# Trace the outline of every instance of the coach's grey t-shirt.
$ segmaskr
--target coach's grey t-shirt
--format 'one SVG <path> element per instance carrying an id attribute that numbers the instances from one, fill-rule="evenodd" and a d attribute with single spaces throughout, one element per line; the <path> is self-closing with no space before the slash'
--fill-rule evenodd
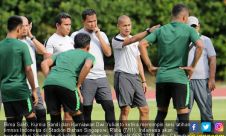
<path id="1" fill-rule="evenodd" d="M 201 56 L 196 66 L 193 74 L 192 75 L 191 79 L 205 79 L 209 78 L 209 69 L 208 58 L 212 56 L 216 56 L 216 52 L 215 51 L 212 43 L 210 39 L 207 37 L 203 35 L 200 37 L 203 42 L 204 46 L 204 48 Z M 196 48 L 197 47 L 193 46 L 190 51 L 189 54 L 188 61 L 188 65 L 192 65 L 191 64 L 194 58 Z"/>
<path id="2" fill-rule="evenodd" d="M 112 41 L 112 45 L 114 56 L 115 62 L 114 71 L 120 71 L 132 74 L 139 74 L 137 59 L 140 54 L 138 47 L 139 42 L 136 42 L 129 45 L 127 45 L 123 47 L 122 45 L 125 38 L 119 34 L 113 38 Z M 131 35 L 128 37 L 132 37 Z"/>

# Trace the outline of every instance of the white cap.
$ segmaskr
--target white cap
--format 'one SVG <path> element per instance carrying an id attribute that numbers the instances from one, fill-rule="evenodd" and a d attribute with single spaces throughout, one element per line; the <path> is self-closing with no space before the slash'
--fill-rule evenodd
<path id="1" fill-rule="evenodd" d="M 194 16 L 189 16 L 188 19 L 188 24 L 189 26 L 194 25 L 198 26 L 199 25 L 199 21 L 198 18 L 197 18 Z"/>

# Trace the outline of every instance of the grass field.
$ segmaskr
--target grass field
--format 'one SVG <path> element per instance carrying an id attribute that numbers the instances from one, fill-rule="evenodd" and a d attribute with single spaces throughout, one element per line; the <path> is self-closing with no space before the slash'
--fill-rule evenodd
<path id="1" fill-rule="evenodd" d="M 217 120 L 226 120 L 226 109 L 225 107 L 226 99 L 216 99 L 214 100 L 213 101 L 213 107 L 214 119 Z M 101 107 L 102 106 L 98 104 L 94 104 L 92 119 L 97 120 L 104 120 L 104 113 Z M 156 102 L 154 101 L 149 101 L 148 104 L 149 104 L 150 112 L 149 116 L 150 120 L 154 120 L 157 111 L 156 106 Z M 155 88 L 155 78 L 148 73 L 145 73 L 146 78 L 149 89 L 152 90 Z M 193 120 L 199 120 L 200 117 L 199 112 L 199 111 L 196 104 L 194 104 L 194 107 L 190 116 L 190 119 Z M 172 107 L 172 101 L 171 103 L 168 114 L 166 119 L 169 120 L 174 120 L 176 117 L 176 113 L 175 111 Z M 135 108 L 136 109 L 132 109 L 129 115 L 129 119 L 131 120 L 135 120 L 139 119 L 139 111 Z M 112 70 L 108 70 L 106 71 L 109 83 L 112 89 L 113 87 L 113 74 Z M 44 77 L 40 71 L 38 74 L 38 76 L 40 87 L 44 86 L 43 85 Z M 120 112 L 116 100 L 115 103 L 115 113 L 117 120 Z M 4 114 L 3 107 L 0 112 L 0 120 L 4 120 Z M 226 86 L 226 84 L 222 82 L 217 82 L 217 86 Z"/>
<path id="2" fill-rule="evenodd" d="M 222 108 L 225 107 L 226 99 L 222 99 L 220 100 L 213 100 L 213 107 L 214 119 L 218 120 L 222 120 L 222 119 L 226 120 L 226 108 Z M 104 118 L 104 113 L 101 107 L 102 106 L 98 104 L 94 104 L 92 119 L 97 120 L 103 120 Z M 150 114 L 149 115 L 150 119 L 152 120 L 155 118 L 157 110 L 156 107 L 156 102 L 154 101 L 149 101 Z M 148 73 L 145 73 L 145 75 L 149 89 L 152 90 L 155 88 L 155 78 Z M 190 118 L 192 120 L 199 120 L 200 118 L 199 111 L 196 104 L 195 102 Z M 139 111 L 135 108 L 136 109 L 132 109 L 130 114 L 129 117 L 130 120 L 135 120 L 139 119 Z M 176 118 L 176 114 L 175 110 L 172 109 L 172 105 L 171 105 L 169 109 L 169 114 L 168 112 L 167 119 L 169 120 L 173 120 Z M 106 70 L 107 75 L 110 86 L 113 88 L 113 74 L 112 70 Z M 117 120 L 120 112 L 116 101 L 115 103 L 115 112 Z M 44 77 L 43 77 L 41 73 L 39 73 L 39 82 L 42 87 Z M 226 86 L 226 84 L 223 82 L 217 82 L 217 86 L 219 87 Z M 172 104 L 172 102 L 170 103 Z"/>
<path id="3" fill-rule="evenodd" d="M 224 121 L 225 123 L 226 117 L 226 110 L 225 105 L 226 99 L 216 99 L 214 100 L 213 101 L 213 110 L 214 120 L 217 121 Z M 100 105 L 95 103 L 94 106 L 92 116 L 93 123 L 95 119 L 99 121 L 104 120 L 104 113 Z M 196 104 L 195 104 L 192 111 L 190 115 L 190 120 L 191 122 L 195 121 L 195 122 L 200 120 L 200 116 L 199 111 Z M 150 120 L 154 121 L 156 114 L 156 110 L 155 101 L 149 101 L 149 105 L 150 111 L 149 116 Z M 93 131 L 92 135 L 108 135 L 108 133 L 106 129 L 106 127 L 100 127 L 103 129 L 101 129 L 98 127 L 92 127 L 92 131 Z M 129 115 L 129 120 L 131 121 L 136 120 L 134 121 L 138 123 L 139 115 L 139 111 L 135 108 L 133 109 L 132 109 Z M 169 111 L 166 120 L 175 120 L 176 118 L 176 114 L 175 110 L 172 109 L 172 105 L 170 105 Z M 3 135 L 3 128 L 4 128 L 1 121 L 4 120 L 5 120 L 3 108 L 2 108 L 0 112 L 0 135 Z M 165 135 L 172 135 L 172 134 L 176 135 L 176 132 L 171 128 L 173 128 L 172 125 L 174 125 L 174 121 L 170 121 L 172 122 L 166 122 L 166 123 L 170 124 L 171 127 L 167 129 L 169 131 L 165 133 L 163 134 Z M 130 130 L 132 131 L 127 133 L 130 135 L 140 135 L 139 131 L 139 127 L 136 127 Z M 120 112 L 119 108 L 118 107 L 117 102 L 115 102 L 115 112 L 116 120 L 118 120 Z M 105 132 L 103 133 L 97 132 L 100 130 L 105 130 Z M 50 135 L 49 129 L 51 128 L 49 127 L 47 128 L 48 135 Z M 50 120 L 49 114 L 47 117 L 48 120 Z M 118 126 L 116 130 L 120 130 Z M 148 130 L 154 130 L 152 128 Z M 226 133 L 225 130 L 224 133 Z"/>
<path id="4" fill-rule="evenodd" d="M 216 121 L 220 121 L 224 120 L 225 123 L 226 119 L 226 107 L 225 109 L 226 98 L 224 99 L 213 99 L 213 112 L 214 120 Z M 92 115 L 92 120 L 104 120 L 105 118 L 104 112 L 100 104 L 98 104 L 94 103 L 94 105 Z M 157 112 L 156 105 L 156 101 L 154 100 L 148 100 L 149 109 L 150 109 L 149 115 L 149 119 L 153 121 L 155 118 Z M 190 120 L 193 121 L 199 121 L 200 119 L 200 115 L 199 110 L 196 104 L 197 103 L 195 103 L 191 113 L 190 116 Z M 148 73 L 145 74 L 149 89 L 153 91 L 155 87 L 155 78 L 151 77 Z M 137 108 L 133 108 L 135 109 L 131 109 L 128 120 L 135 120 L 135 121 L 139 120 L 139 112 Z M 174 110 L 172 106 L 172 101 L 171 103 L 166 120 L 175 120 L 177 115 L 175 110 Z M 4 111 L 3 107 L 1 107 L 0 114 L 0 135 L 3 135 L 3 128 L 4 128 L 2 124 L 5 119 Z M 112 71 L 107 71 L 107 75 L 109 83 L 112 89 L 113 89 L 113 75 Z M 117 101 L 114 101 L 115 111 L 115 116 L 117 121 L 118 121 L 120 112 L 120 110 L 118 106 Z M 40 87 L 42 87 L 44 78 L 42 74 L 40 72 L 39 75 L 39 81 Z M 217 82 L 217 86 L 224 87 L 224 89 L 226 85 L 222 82 Z M 134 131 L 128 134 L 132 135 L 140 135 L 139 131 Z M 164 135 L 173 134 L 177 134 L 171 129 L 171 130 L 169 132 L 171 133 L 164 133 Z M 108 135 L 108 133 L 107 132 L 102 134 L 93 132 L 92 134 L 99 135 Z M 47 116 L 47 120 L 51 120 L 48 114 Z M 91 128 L 93 129 L 91 130 L 101 130 L 99 129 Z M 117 130 L 121 130 L 117 126 Z M 174 126 L 174 122 L 175 121 L 171 122 Z M 50 134 L 50 133 L 47 129 L 48 134 Z"/>
<path id="5" fill-rule="evenodd" d="M 217 121 L 222 121 L 222 120 L 226 121 L 226 107 L 225 109 L 226 98 L 224 99 L 213 99 L 213 112 L 214 120 Z M 92 120 L 104 120 L 105 118 L 104 112 L 100 104 L 98 104 L 94 103 L 94 105 L 92 115 Z M 154 120 L 157 112 L 156 105 L 156 101 L 154 100 L 148 100 L 149 109 L 150 109 L 149 115 L 149 119 L 152 120 Z M 190 120 L 197 121 L 201 120 L 200 119 L 200 115 L 199 110 L 196 104 L 197 103 L 195 103 L 191 113 L 190 116 Z M 150 90 L 154 90 L 155 86 L 155 78 L 151 77 L 148 73 L 145 74 L 149 89 Z M 166 120 L 175 120 L 177 115 L 175 110 L 174 110 L 172 106 L 172 102 L 171 102 Z M 139 120 L 139 112 L 137 108 L 133 108 L 135 109 L 131 109 L 128 120 Z M 107 71 L 107 75 L 109 83 L 112 89 L 113 89 L 113 72 L 111 71 Z M 115 111 L 116 120 L 120 119 L 119 118 L 120 110 L 118 106 L 117 101 L 114 101 Z M 40 87 L 42 87 L 44 79 L 43 75 L 40 73 L 38 73 Z M 3 107 L 1 107 L 0 114 L 0 121 L 1 121 L 5 120 L 4 111 Z M 226 86 L 226 84 L 222 82 L 217 82 L 217 86 L 224 87 Z M 48 114 L 47 116 L 47 120 L 50 120 L 50 118 Z M 3 134 L 3 131 L 1 131 L 0 134 Z M 0 130 L 2 130 L 2 127 L 0 126 L 1 127 Z"/>
<path id="6" fill-rule="evenodd" d="M 214 120 L 226 120 L 226 109 L 225 107 L 226 99 L 214 99 L 213 102 L 213 110 Z M 104 120 L 104 113 L 100 104 L 94 104 L 93 112 L 92 115 L 92 119 L 95 120 Z M 154 101 L 149 101 L 149 105 L 150 111 L 149 116 L 150 120 L 154 120 L 156 115 L 157 110 L 156 107 L 156 102 Z M 197 105 L 195 104 L 192 111 L 190 115 L 190 120 L 200 120 L 200 114 Z M 136 107 L 135 109 L 131 109 L 131 111 L 129 115 L 129 120 L 138 120 L 139 118 L 139 112 Z M 171 103 L 168 114 L 166 119 L 169 120 L 174 120 L 176 117 L 176 112 L 172 107 L 172 101 Z M 118 107 L 117 102 L 115 102 L 115 111 L 116 119 L 118 120 L 120 112 L 119 108 Z M 0 116 L 0 120 L 5 120 L 3 107 L 2 109 L 1 107 Z M 49 115 L 48 118 L 49 120 Z"/>
<path id="7" fill-rule="evenodd" d="M 222 108 L 225 107 L 226 99 L 219 99 L 217 100 L 213 100 L 213 109 L 214 119 L 217 120 L 226 120 L 226 108 Z M 101 105 L 97 104 L 94 105 L 94 110 L 92 115 L 92 119 L 97 120 L 103 120 L 104 118 L 104 113 L 101 107 Z M 156 106 L 156 102 L 154 101 L 149 101 L 149 107 L 150 111 L 149 116 L 150 120 L 154 120 L 157 112 Z M 190 120 L 200 120 L 200 114 L 198 108 L 196 104 L 195 103 L 192 111 L 190 115 Z M 129 120 L 138 120 L 139 118 L 139 112 L 136 107 L 135 109 L 131 109 L 131 111 L 129 115 Z M 176 111 L 174 110 L 172 106 L 172 101 L 170 106 L 168 114 L 166 118 L 168 120 L 174 120 L 176 117 Z M 119 114 L 120 112 L 117 103 L 115 103 L 115 112 L 117 120 L 118 120 Z"/>
<path id="8" fill-rule="evenodd" d="M 213 101 L 213 109 L 214 119 L 217 120 L 226 120 L 226 109 L 225 107 L 226 99 L 216 99 L 214 100 Z M 104 120 L 104 113 L 101 107 L 102 106 L 98 104 L 94 104 L 93 112 L 92 115 L 92 119 L 95 120 Z M 157 110 L 156 107 L 156 102 L 154 101 L 150 101 L 148 102 L 150 110 L 149 116 L 150 120 L 154 120 L 156 115 Z M 146 73 L 145 75 L 149 89 L 153 90 L 155 87 L 155 78 L 151 76 L 149 75 L 151 74 Z M 191 121 L 192 120 L 199 120 L 200 118 L 199 110 L 198 109 L 196 103 L 195 104 L 190 116 Z M 133 109 L 132 109 L 129 115 L 129 120 L 138 120 L 139 118 L 139 111 L 135 108 Z M 176 112 L 172 107 L 172 101 L 171 103 L 168 114 L 166 119 L 169 120 L 174 120 L 176 117 Z M 106 71 L 109 83 L 112 89 L 113 87 L 113 74 L 112 70 L 108 70 Z M 116 119 L 118 120 L 120 112 L 117 102 L 115 100 L 115 111 Z M 40 87 L 44 86 L 43 85 L 44 78 L 41 72 L 39 72 L 38 75 Z M 4 120 L 4 114 L 3 107 L 0 113 L 0 120 Z M 224 86 L 226 85 L 221 82 L 216 85 L 220 86 Z"/>

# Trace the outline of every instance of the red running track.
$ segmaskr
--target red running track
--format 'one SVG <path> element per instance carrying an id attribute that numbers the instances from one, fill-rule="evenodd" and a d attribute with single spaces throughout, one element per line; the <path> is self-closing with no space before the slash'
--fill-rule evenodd
<path id="1" fill-rule="evenodd" d="M 226 100 L 226 88 L 218 88 L 216 89 L 212 92 L 213 99 L 214 98 L 225 98 Z M 155 90 L 152 90 L 148 91 L 145 95 L 147 99 L 155 99 Z M 116 98 L 116 97 L 114 89 L 112 92 L 113 94 L 112 93 L 113 97 L 114 101 Z"/>

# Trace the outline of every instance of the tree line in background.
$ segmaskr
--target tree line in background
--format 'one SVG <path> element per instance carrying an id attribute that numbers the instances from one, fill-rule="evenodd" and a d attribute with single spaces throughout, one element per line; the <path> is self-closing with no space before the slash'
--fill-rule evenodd
<path id="1" fill-rule="evenodd" d="M 211 38 L 217 53 L 217 80 L 226 80 L 226 17 L 226 4 L 225 0 L 201 0 L 197 1 L 185 0 L 0 0 L 0 40 L 6 37 L 6 30 L 7 20 L 9 16 L 17 14 L 18 15 L 23 15 L 32 18 L 33 26 L 32 32 L 36 37 L 39 40 L 44 43 L 45 40 L 55 32 L 55 27 L 54 20 L 56 15 L 61 11 L 68 12 L 72 17 L 72 32 L 82 28 L 81 14 L 84 9 L 91 8 L 95 9 L 97 13 L 99 28 L 106 33 L 111 42 L 112 37 L 118 33 L 117 26 L 117 19 L 119 16 L 124 14 L 130 16 L 132 20 L 132 35 L 142 31 L 143 31 L 151 25 L 159 24 L 164 25 L 171 21 L 171 10 L 174 4 L 181 3 L 187 5 L 190 10 L 190 15 L 198 16 L 201 26 L 201 33 Z M 149 54 L 154 64 L 156 64 L 156 47 L 154 44 L 149 50 Z M 114 63 L 113 56 L 105 60 L 107 67 L 112 67 Z"/>

